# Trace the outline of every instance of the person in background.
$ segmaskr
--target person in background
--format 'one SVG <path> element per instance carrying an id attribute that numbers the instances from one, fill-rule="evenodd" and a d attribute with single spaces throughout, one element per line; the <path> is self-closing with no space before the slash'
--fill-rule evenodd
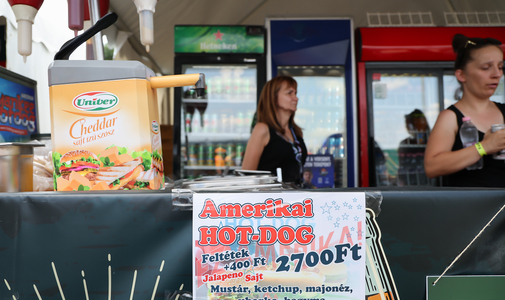
<path id="1" fill-rule="evenodd" d="M 409 114 L 405 116 L 405 122 L 406 128 L 409 134 L 409 137 L 401 141 L 398 150 L 398 186 L 428 185 L 428 180 L 424 171 L 424 153 L 430 129 L 426 118 L 423 112 L 418 109 L 416 109 Z"/>
<path id="2" fill-rule="evenodd" d="M 303 179 L 302 188 L 305 189 L 313 189 L 318 188 L 312 184 L 313 174 L 312 170 L 309 168 L 305 168 L 303 171 Z"/>
<path id="3" fill-rule="evenodd" d="M 304 142 L 301 128 L 294 123 L 294 118 L 297 107 L 298 100 L 297 93 L 297 83 L 292 77 L 286 76 L 277 76 L 266 83 L 262 91 L 258 105 L 257 112 L 257 116 L 258 122 L 254 127 L 247 145 L 242 166 L 242 170 L 262 170 L 269 171 L 275 175 L 277 167 L 282 169 L 282 178 L 283 182 L 291 182 L 301 186 L 302 180 L 302 167 L 305 163 L 307 155 L 307 150 Z"/>
<path id="4" fill-rule="evenodd" d="M 492 133 L 490 129 L 493 124 L 505 124 L 505 104 L 490 102 L 490 98 L 494 93 L 503 74 L 503 51 L 499 46 L 502 42 L 491 38 L 469 38 L 458 33 L 453 39 L 453 48 L 457 55 L 455 62 L 455 76 L 460 83 L 463 93 L 461 99 L 447 109 L 441 112 L 431 133 L 426 147 L 424 164 L 426 173 L 430 178 L 444 176 L 444 185 L 453 186 L 480 187 L 505 187 L 505 161 L 493 159 L 491 154 L 495 153 L 505 148 L 505 130 L 500 130 Z M 479 131 L 479 142 L 473 146 L 464 148 L 460 137 L 460 130 L 464 116 L 471 117 L 471 121 Z M 466 168 L 479 161 L 482 155 L 484 164 L 482 169 L 468 170 Z"/>

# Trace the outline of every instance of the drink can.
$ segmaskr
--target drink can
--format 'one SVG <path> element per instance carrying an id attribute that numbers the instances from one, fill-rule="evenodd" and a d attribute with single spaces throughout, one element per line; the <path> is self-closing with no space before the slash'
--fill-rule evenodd
<path id="1" fill-rule="evenodd" d="M 234 165 L 233 156 L 233 143 L 228 143 L 226 147 L 226 151 L 225 164 L 227 166 L 232 166 Z"/>
<path id="2" fill-rule="evenodd" d="M 226 153 L 227 155 L 231 155 L 233 151 L 233 143 L 228 143 L 226 147 Z"/>
<path id="3" fill-rule="evenodd" d="M 222 144 L 218 144 L 214 151 L 215 153 L 214 159 L 215 163 L 215 166 L 220 167 L 226 166 L 225 165 L 225 157 L 226 153 L 225 152 L 226 150 L 224 149 Z"/>
<path id="4" fill-rule="evenodd" d="M 195 148 L 194 144 L 190 144 L 189 147 L 189 154 L 192 155 L 196 154 L 195 149 Z"/>
<path id="5" fill-rule="evenodd" d="M 493 154 L 493 158 L 499 160 L 505 160 L 505 149 Z M 491 132 L 495 132 L 501 130 L 501 129 L 505 129 L 505 124 L 496 124 L 491 126 Z"/>
<path id="6" fill-rule="evenodd" d="M 237 166 L 241 166 L 242 161 L 242 157 L 243 147 L 241 143 L 237 144 L 236 149 L 235 163 Z"/>
<path id="7" fill-rule="evenodd" d="M 205 164 L 208 166 L 214 166 L 214 148 L 212 144 L 208 144 L 210 145 L 207 145 L 206 158 Z"/>
<path id="8" fill-rule="evenodd" d="M 205 148 L 203 144 L 200 144 L 198 147 L 198 154 L 197 165 L 202 166 L 205 164 Z"/>
<path id="9" fill-rule="evenodd" d="M 192 166 L 196 165 L 196 155 L 195 148 L 194 144 L 190 144 L 189 147 L 189 160 L 188 165 Z"/>

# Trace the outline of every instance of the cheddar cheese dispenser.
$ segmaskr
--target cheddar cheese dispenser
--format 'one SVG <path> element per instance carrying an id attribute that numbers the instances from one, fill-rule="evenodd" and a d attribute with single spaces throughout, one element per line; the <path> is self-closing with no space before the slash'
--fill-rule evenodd
<path id="1" fill-rule="evenodd" d="M 205 82 L 204 74 L 191 74 L 167 76 L 155 76 L 154 72 L 138 61 L 129 61 L 67 60 L 69 55 L 81 43 L 98 31 L 109 26 L 118 18 L 114 12 L 105 16 L 87 31 L 64 45 L 55 56 L 55 61 L 49 65 L 49 84 L 54 173 L 54 186 L 56 191 L 81 191 L 88 190 L 151 189 L 156 190 L 164 188 L 163 162 L 156 89 L 189 85 L 195 85 L 197 93 L 203 93 Z"/>

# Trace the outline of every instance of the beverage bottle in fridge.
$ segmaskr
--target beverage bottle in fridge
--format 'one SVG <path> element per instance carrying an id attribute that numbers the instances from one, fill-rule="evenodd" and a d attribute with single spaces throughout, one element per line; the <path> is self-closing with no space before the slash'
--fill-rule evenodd
<path id="1" fill-rule="evenodd" d="M 325 98 L 325 104 L 329 106 L 334 104 L 333 103 L 334 99 L 332 97 L 333 93 L 333 89 L 332 86 L 327 86 L 325 89 L 324 100 Z"/>
<path id="2" fill-rule="evenodd" d="M 201 166 L 205 165 L 205 149 L 203 144 L 199 144 L 198 149 L 198 154 L 197 165 Z"/>
<path id="3" fill-rule="evenodd" d="M 346 151 L 344 141 L 342 136 L 340 139 L 339 154 L 338 152 L 339 156 L 339 157 L 344 158 L 345 158 L 346 154 Z"/>
<path id="4" fill-rule="evenodd" d="M 184 164 L 188 164 L 188 158 L 186 148 L 185 146 L 181 146 L 181 154 L 182 160 Z"/>
<path id="5" fill-rule="evenodd" d="M 190 90 L 189 88 L 185 90 L 183 94 L 183 98 L 188 99 L 192 98 L 191 89 Z"/>
<path id="6" fill-rule="evenodd" d="M 224 149 L 222 144 L 218 144 L 214 151 L 215 153 L 214 160 L 216 168 L 217 167 L 224 167 L 225 165 L 225 155 L 226 150 Z"/>
<path id="7" fill-rule="evenodd" d="M 197 159 L 196 155 L 195 146 L 194 144 L 190 144 L 189 147 L 189 158 L 188 165 L 193 166 L 197 165 Z"/>
<path id="8" fill-rule="evenodd" d="M 206 161 L 205 162 L 206 166 L 214 166 L 214 148 L 212 144 L 208 144 L 210 145 L 207 145 L 206 157 Z"/>
<path id="9" fill-rule="evenodd" d="M 326 124 L 326 130 L 328 130 L 328 132 L 333 132 L 333 126 L 332 113 L 327 111 L 325 120 Z"/>
<path id="10" fill-rule="evenodd" d="M 228 143 L 227 146 L 226 150 L 225 165 L 228 166 L 232 166 L 234 165 L 233 156 L 233 143 Z"/>
<path id="11" fill-rule="evenodd" d="M 339 132 L 340 130 L 340 125 L 341 121 L 340 119 L 340 115 L 339 111 L 335 111 L 333 114 L 333 129 L 335 132 Z"/>
<path id="12" fill-rule="evenodd" d="M 329 155 L 330 153 L 333 157 L 337 157 L 336 145 L 336 141 L 335 137 L 330 137 L 329 140 Z"/>
<path id="13" fill-rule="evenodd" d="M 232 81 L 230 77 L 224 77 L 222 81 L 223 83 L 222 90 L 223 96 L 224 94 L 225 99 L 229 99 L 231 92 L 231 85 Z"/>
<path id="14" fill-rule="evenodd" d="M 218 119 L 217 114 L 213 114 L 212 113 L 210 122 L 210 126 L 209 128 L 211 132 L 216 133 L 218 130 L 217 126 L 218 124 Z"/>
<path id="15" fill-rule="evenodd" d="M 242 157 L 243 148 L 242 144 L 238 143 L 236 147 L 235 164 L 237 166 L 241 166 L 242 160 L 243 155 Z"/>
<path id="16" fill-rule="evenodd" d="M 205 84 L 204 91 L 203 90 L 203 95 L 199 96 L 197 94 L 195 90 L 195 98 L 206 99 L 208 98 L 208 86 L 209 85 Z"/>
<path id="17" fill-rule="evenodd" d="M 185 122 L 185 132 L 187 133 L 191 132 L 191 115 L 192 114 L 186 113 Z"/>
<path id="18" fill-rule="evenodd" d="M 222 85 L 222 81 L 221 77 L 215 77 L 212 82 L 213 82 L 213 90 L 212 88 L 213 94 L 214 94 L 218 97 L 220 97 L 222 93 L 223 86 Z"/>
<path id="19" fill-rule="evenodd" d="M 213 82 L 212 78 L 209 78 L 206 83 L 206 93 L 205 93 L 207 97 L 206 98 L 206 99 L 210 99 L 211 95 L 214 93 L 214 89 Z"/>
<path id="20" fill-rule="evenodd" d="M 243 113 L 239 111 L 237 114 L 236 122 L 235 126 L 235 130 L 237 133 L 241 133 L 245 132 L 244 127 L 244 115 Z"/>
<path id="21" fill-rule="evenodd" d="M 479 138 L 478 131 L 474 124 L 471 121 L 471 117 L 463 117 L 463 123 L 460 129 L 460 137 L 464 148 L 472 146 L 478 142 L 479 142 Z M 469 170 L 483 169 L 483 158 L 481 157 L 477 162 L 471 165 L 465 169 Z"/>
<path id="22" fill-rule="evenodd" d="M 210 124 L 209 119 L 209 114 L 204 114 L 203 117 L 203 125 L 202 132 L 206 133 L 210 131 L 209 128 Z"/>
<path id="23" fill-rule="evenodd" d="M 248 110 L 244 119 L 244 133 L 248 133 L 252 132 L 253 127 L 255 126 L 257 121 L 256 118 L 255 112 L 253 110 Z"/>
<path id="24" fill-rule="evenodd" d="M 245 77 L 242 81 L 242 92 L 245 98 L 252 98 L 250 92 L 250 79 L 246 78 Z"/>
<path id="25" fill-rule="evenodd" d="M 197 110 L 193 116 L 192 124 L 191 127 L 191 131 L 192 133 L 196 133 L 200 132 L 201 127 L 200 126 L 200 115 L 198 111 Z"/>
<path id="26" fill-rule="evenodd" d="M 323 105 L 323 98 L 324 88 L 319 86 L 319 87 L 316 88 L 316 96 L 315 94 L 316 105 Z"/>
<path id="27" fill-rule="evenodd" d="M 218 132 L 223 133 L 228 133 L 230 129 L 229 126 L 229 120 L 228 115 L 223 113 L 224 114 L 221 114 L 219 122 L 219 128 Z"/>
<path id="28" fill-rule="evenodd" d="M 232 86 L 234 98 L 233 100 L 241 100 L 238 98 L 242 96 L 242 78 L 237 76 L 233 79 L 233 83 Z"/>
<path id="29" fill-rule="evenodd" d="M 257 92 L 257 88 L 256 81 L 253 79 L 252 79 L 248 82 L 250 82 L 249 88 L 249 92 L 253 99 L 256 98 Z"/>
<path id="30" fill-rule="evenodd" d="M 200 127 L 203 127 L 204 123 L 203 117 L 207 108 L 208 104 L 208 101 L 202 101 L 202 102 L 197 104 L 196 107 L 197 111 L 199 112 L 200 116 L 199 123 L 200 121 Z"/>

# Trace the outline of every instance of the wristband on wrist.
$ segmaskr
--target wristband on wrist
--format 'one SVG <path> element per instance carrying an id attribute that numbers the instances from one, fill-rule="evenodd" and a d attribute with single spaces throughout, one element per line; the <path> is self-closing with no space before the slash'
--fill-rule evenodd
<path id="1" fill-rule="evenodd" d="M 484 148 L 480 142 L 477 142 L 475 145 L 476 148 L 481 157 L 485 155 L 487 155 L 487 154 Z"/>

